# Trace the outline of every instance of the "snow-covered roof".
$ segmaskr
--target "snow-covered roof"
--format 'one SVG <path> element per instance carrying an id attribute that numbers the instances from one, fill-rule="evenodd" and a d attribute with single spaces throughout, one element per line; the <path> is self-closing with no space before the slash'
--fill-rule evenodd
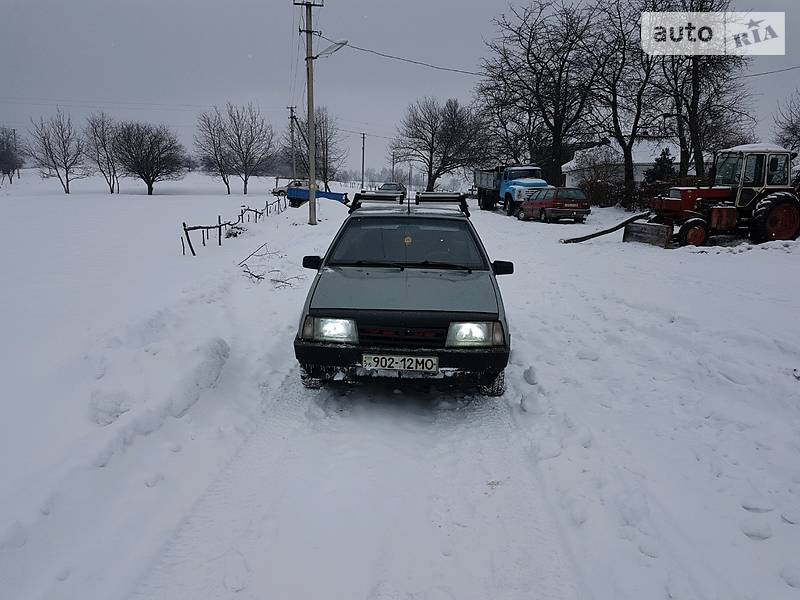
<path id="1" fill-rule="evenodd" d="M 778 145 L 766 143 L 756 143 L 752 144 L 745 144 L 736 146 L 722 150 L 721 152 L 741 152 L 745 153 L 750 152 L 789 152 L 791 151 Z"/>
<path id="2" fill-rule="evenodd" d="M 635 143 L 633 147 L 633 163 L 641 165 L 645 164 L 648 165 L 654 164 L 664 148 L 669 149 L 671 155 L 677 159 L 680 153 L 679 147 L 673 143 L 665 140 L 653 139 L 642 139 Z M 616 140 L 611 140 L 609 144 L 599 146 L 585 150 L 576 151 L 574 159 L 570 161 L 562 166 L 562 171 L 566 173 L 577 170 L 578 160 L 583 157 L 590 157 L 594 154 L 611 151 L 615 154 L 619 155 L 619 164 L 622 165 L 622 152 L 620 147 Z"/>

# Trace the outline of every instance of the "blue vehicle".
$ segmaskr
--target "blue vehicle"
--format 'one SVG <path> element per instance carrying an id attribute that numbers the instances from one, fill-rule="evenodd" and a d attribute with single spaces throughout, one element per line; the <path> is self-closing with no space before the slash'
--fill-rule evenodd
<path id="1" fill-rule="evenodd" d="M 526 200 L 529 194 L 534 190 L 548 187 L 548 183 L 542 178 L 542 170 L 539 166 L 528 165 L 526 166 L 501 166 L 486 170 L 475 170 L 474 175 L 474 180 L 479 206 L 483 210 L 494 210 L 498 203 L 502 203 L 504 209 L 508 215 L 513 215 L 517 206 Z"/>
<path id="2" fill-rule="evenodd" d="M 286 192 L 290 207 L 298 207 L 309 200 L 309 189 L 306 187 L 289 187 Z M 349 203 L 347 193 L 342 193 L 328 192 L 320 190 L 316 190 L 316 198 L 325 198 L 337 201 L 346 205 Z"/>

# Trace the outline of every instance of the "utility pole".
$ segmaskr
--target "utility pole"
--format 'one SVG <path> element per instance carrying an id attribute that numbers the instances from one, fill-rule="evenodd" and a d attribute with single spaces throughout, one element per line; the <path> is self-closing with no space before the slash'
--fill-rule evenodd
<path id="1" fill-rule="evenodd" d="M 12 128 L 12 132 L 14 148 L 14 153 L 16 158 L 18 159 L 19 157 L 17 142 L 16 128 Z M 17 174 L 16 172 L 18 179 L 20 176 L 20 171 L 18 167 L 17 170 Z"/>
<path id="2" fill-rule="evenodd" d="M 391 179 L 394 183 L 395 179 L 395 168 L 396 158 L 395 151 L 392 151 L 391 173 Z"/>
<path id="3" fill-rule="evenodd" d="M 366 135 L 363 131 L 361 134 L 362 140 L 361 173 L 361 186 L 362 190 L 364 189 L 365 169 L 365 139 Z"/>
<path id="4" fill-rule="evenodd" d="M 293 180 L 297 179 L 296 168 L 295 145 L 294 131 L 295 111 L 296 107 L 294 106 L 287 107 L 290 112 L 290 134 L 291 144 L 292 178 Z"/>
<path id="5" fill-rule="evenodd" d="M 312 7 L 317 6 L 321 8 L 324 4 L 324 0 L 293 0 L 293 5 L 305 5 L 305 27 L 303 31 L 306 35 L 307 106 L 308 143 L 309 209 L 309 225 L 316 225 L 316 168 L 315 161 L 316 157 L 315 118 L 313 88 L 313 62 L 315 58 L 313 51 L 313 22 Z"/>

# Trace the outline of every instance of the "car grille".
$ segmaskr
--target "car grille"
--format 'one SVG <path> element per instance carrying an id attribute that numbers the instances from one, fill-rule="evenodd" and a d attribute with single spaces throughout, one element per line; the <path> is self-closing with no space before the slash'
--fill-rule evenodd
<path id="1" fill-rule="evenodd" d="M 440 348 L 444 347 L 447 334 L 447 328 L 405 328 L 378 326 L 358 326 L 359 341 L 361 345 L 387 347 L 424 348 Z"/>

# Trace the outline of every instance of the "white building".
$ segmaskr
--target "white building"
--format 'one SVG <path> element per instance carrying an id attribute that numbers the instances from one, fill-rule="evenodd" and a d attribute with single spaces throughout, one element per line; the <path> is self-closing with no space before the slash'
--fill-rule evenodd
<path id="1" fill-rule="evenodd" d="M 577 151 L 573 160 L 563 165 L 562 170 L 565 177 L 565 187 L 576 187 L 588 174 L 587 169 L 580 166 L 588 163 L 610 161 L 605 164 L 617 166 L 621 178 L 624 172 L 624 167 L 622 151 L 616 141 L 612 140 L 609 144 L 595 147 L 590 149 Z M 638 183 L 644 180 L 644 173 L 653 167 L 664 148 L 668 148 L 675 161 L 675 166 L 677 170 L 680 151 L 678 146 L 668 141 L 651 139 L 644 139 L 636 143 L 633 148 L 634 180 Z"/>

